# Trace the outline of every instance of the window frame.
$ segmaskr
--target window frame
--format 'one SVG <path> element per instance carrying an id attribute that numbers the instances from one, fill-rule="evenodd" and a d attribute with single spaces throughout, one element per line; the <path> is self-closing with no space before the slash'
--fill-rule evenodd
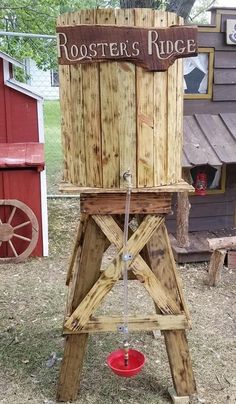
<path id="1" fill-rule="evenodd" d="M 226 187 L 226 164 L 222 164 L 221 174 L 220 183 L 220 187 L 215 189 L 207 189 L 206 191 L 206 195 L 222 194 L 225 193 Z M 190 181 L 191 176 L 190 173 L 190 169 L 194 167 L 186 167 L 184 168 L 183 169 L 183 177 L 191 186 Z M 190 194 L 192 195 L 190 196 L 200 196 L 194 193 L 196 192 L 194 192 Z"/>
<path id="2" fill-rule="evenodd" d="M 203 94 L 188 94 L 184 93 L 184 99 L 211 99 L 212 97 L 213 82 L 214 54 L 214 48 L 209 48 L 199 47 L 198 49 L 198 53 L 208 53 L 209 57 L 208 58 L 208 89 L 207 93 Z"/>

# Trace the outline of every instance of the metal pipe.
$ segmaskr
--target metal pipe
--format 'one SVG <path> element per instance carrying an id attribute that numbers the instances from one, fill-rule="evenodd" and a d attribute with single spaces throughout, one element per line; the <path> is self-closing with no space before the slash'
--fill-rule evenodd
<path id="1" fill-rule="evenodd" d="M 10 36 L 14 37 L 15 36 L 20 37 L 37 38 L 52 39 L 56 39 L 56 35 L 55 35 L 37 34 L 16 32 L 2 31 L 0 31 L 0 35 L 5 36 Z"/>

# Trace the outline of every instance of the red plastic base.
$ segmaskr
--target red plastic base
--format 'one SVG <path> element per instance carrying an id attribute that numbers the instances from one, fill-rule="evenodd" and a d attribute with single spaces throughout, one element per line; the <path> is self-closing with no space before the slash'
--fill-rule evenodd
<path id="1" fill-rule="evenodd" d="M 113 352 L 108 355 L 107 359 L 107 363 L 111 370 L 117 375 L 123 377 L 131 377 L 136 375 L 140 372 L 143 367 L 145 363 L 145 356 L 140 352 L 139 351 L 130 349 L 129 352 L 129 357 L 128 366 L 125 366 L 124 359 L 124 352 L 123 348 Z"/>

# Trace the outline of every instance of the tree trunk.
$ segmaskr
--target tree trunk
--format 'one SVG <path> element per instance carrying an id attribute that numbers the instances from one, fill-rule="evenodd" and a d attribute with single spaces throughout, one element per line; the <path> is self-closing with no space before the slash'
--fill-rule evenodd
<path id="1" fill-rule="evenodd" d="M 183 17 L 185 21 L 189 17 L 191 10 L 196 0 L 170 0 L 167 5 L 166 7 L 166 11 L 174 12 L 178 15 Z"/>
<path id="2" fill-rule="evenodd" d="M 123 8 L 155 8 L 157 7 L 157 3 L 160 3 L 155 0 L 120 0 L 120 7 Z"/>

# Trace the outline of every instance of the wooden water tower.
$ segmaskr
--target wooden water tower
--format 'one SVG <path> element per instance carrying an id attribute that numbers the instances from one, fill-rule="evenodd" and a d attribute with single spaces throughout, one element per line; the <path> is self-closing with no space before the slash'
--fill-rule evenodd
<path id="1" fill-rule="evenodd" d="M 139 225 L 129 239 L 127 245 L 130 258 L 128 264 L 129 272 L 140 280 L 155 302 L 156 314 L 151 317 L 136 316 L 129 319 L 130 330 L 143 330 L 158 329 L 163 331 L 176 395 L 180 397 L 192 395 L 196 390 L 185 331 L 191 324 L 175 265 L 165 224 L 165 215 L 171 212 L 171 200 L 173 193 L 187 191 L 190 185 L 181 180 L 182 124 L 183 116 L 182 57 L 196 54 L 196 29 L 182 26 L 182 19 L 173 14 L 146 9 L 106 9 L 102 10 L 85 10 L 60 16 L 57 23 L 60 76 L 60 91 L 64 156 L 64 189 L 80 191 L 81 218 L 68 272 L 67 281 L 69 293 L 64 331 L 66 336 L 65 351 L 60 374 L 57 398 L 60 402 L 76 399 L 87 339 L 90 332 L 115 331 L 122 319 L 114 316 L 100 318 L 93 315 L 105 296 L 122 275 L 123 239 L 123 228 L 127 190 L 127 172 L 132 175 L 130 217 L 136 216 Z M 117 255 L 105 271 L 99 273 L 104 250 L 112 243 L 117 247 Z"/>

